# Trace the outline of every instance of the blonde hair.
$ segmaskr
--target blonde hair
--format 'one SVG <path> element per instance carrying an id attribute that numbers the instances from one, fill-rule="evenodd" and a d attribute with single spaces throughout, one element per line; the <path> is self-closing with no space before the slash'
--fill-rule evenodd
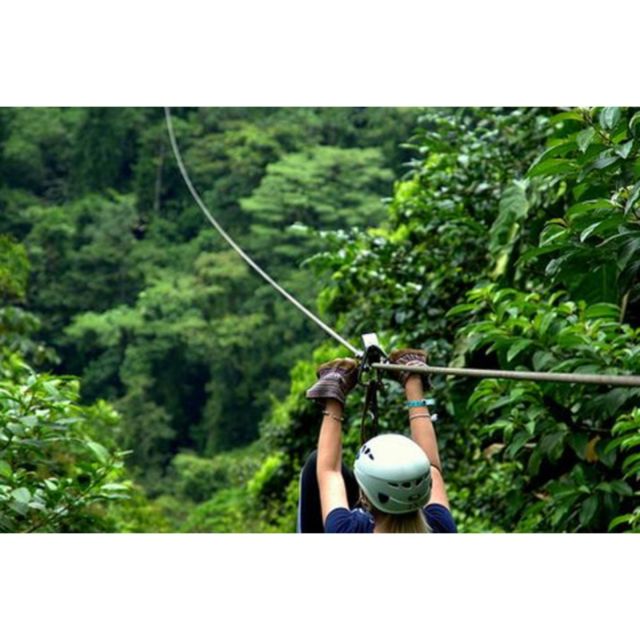
<path id="1" fill-rule="evenodd" d="M 373 506 L 361 490 L 360 495 L 360 504 L 372 514 L 377 527 L 377 531 L 381 533 L 431 533 L 432 531 L 426 520 L 424 513 L 422 509 L 403 514 L 391 514 L 382 512 Z"/>

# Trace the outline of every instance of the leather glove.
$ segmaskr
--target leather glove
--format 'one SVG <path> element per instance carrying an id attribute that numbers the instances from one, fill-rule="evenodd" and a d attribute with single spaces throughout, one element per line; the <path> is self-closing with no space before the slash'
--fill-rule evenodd
<path id="1" fill-rule="evenodd" d="M 402 349 L 392 351 L 389 355 L 389 363 L 391 364 L 413 366 L 425 365 L 427 361 L 427 355 L 426 351 L 417 349 Z M 412 373 L 404 371 L 394 371 L 393 376 L 404 386 L 407 380 Z M 426 378 L 426 374 L 420 374 L 424 381 Z"/>
<path id="2" fill-rule="evenodd" d="M 322 403 L 329 399 L 335 399 L 344 405 L 347 395 L 357 383 L 358 371 L 358 365 L 355 359 L 348 358 L 341 358 L 324 363 L 318 368 L 317 373 L 318 381 L 306 391 L 306 397 Z"/>

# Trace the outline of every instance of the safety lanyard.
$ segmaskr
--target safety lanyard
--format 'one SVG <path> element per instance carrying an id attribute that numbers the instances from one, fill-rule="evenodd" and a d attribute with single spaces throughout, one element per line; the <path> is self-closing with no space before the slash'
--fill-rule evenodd
<path id="1" fill-rule="evenodd" d="M 367 383 L 360 430 L 361 436 L 361 444 L 363 444 L 371 438 L 377 435 L 378 431 L 378 392 L 382 385 L 380 374 L 376 372 L 376 377 L 372 379 Z"/>
<path id="2" fill-rule="evenodd" d="M 364 348 L 358 374 L 358 382 L 366 386 L 365 398 L 360 428 L 361 442 L 363 444 L 378 433 L 378 391 L 383 387 L 381 370 L 374 370 L 371 366 L 375 363 L 385 362 L 387 357 L 380 345 L 376 334 L 363 334 Z M 373 375 L 367 383 L 363 381 L 365 374 Z"/>

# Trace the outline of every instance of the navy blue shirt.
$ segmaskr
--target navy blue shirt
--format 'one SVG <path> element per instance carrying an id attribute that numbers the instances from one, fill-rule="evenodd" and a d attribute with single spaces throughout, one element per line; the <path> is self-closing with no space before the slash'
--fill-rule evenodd
<path id="1" fill-rule="evenodd" d="M 343 507 L 334 508 L 328 515 L 325 524 L 325 533 L 373 533 L 374 527 L 374 520 L 370 513 L 361 509 L 350 510 Z M 442 505 L 434 503 L 426 506 L 423 510 L 428 524 L 434 533 L 457 533 L 457 529 L 449 510 Z"/>

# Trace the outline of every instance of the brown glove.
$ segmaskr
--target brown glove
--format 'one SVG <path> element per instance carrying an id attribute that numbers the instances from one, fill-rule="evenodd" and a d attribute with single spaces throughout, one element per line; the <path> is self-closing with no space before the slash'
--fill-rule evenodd
<path id="1" fill-rule="evenodd" d="M 411 349 L 402 349 L 392 351 L 389 356 L 389 363 L 399 365 L 416 366 L 425 365 L 427 361 L 427 354 L 425 350 Z M 393 376 L 404 386 L 407 380 L 412 373 L 405 371 L 394 371 Z M 426 378 L 426 374 L 421 374 L 424 381 Z"/>
<path id="2" fill-rule="evenodd" d="M 342 358 L 333 360 L 323 364 L 318 368 L 317 373 L 318 380 L 312 387 L 307 390 L 306 397 L 322 403 L 329 399 L 335 399 L 344 405 L 346 399 L 346 395 L 351 391 L 356 384 L 358 375 L 358 366 L 356 360 L 349 358 Z"/>

